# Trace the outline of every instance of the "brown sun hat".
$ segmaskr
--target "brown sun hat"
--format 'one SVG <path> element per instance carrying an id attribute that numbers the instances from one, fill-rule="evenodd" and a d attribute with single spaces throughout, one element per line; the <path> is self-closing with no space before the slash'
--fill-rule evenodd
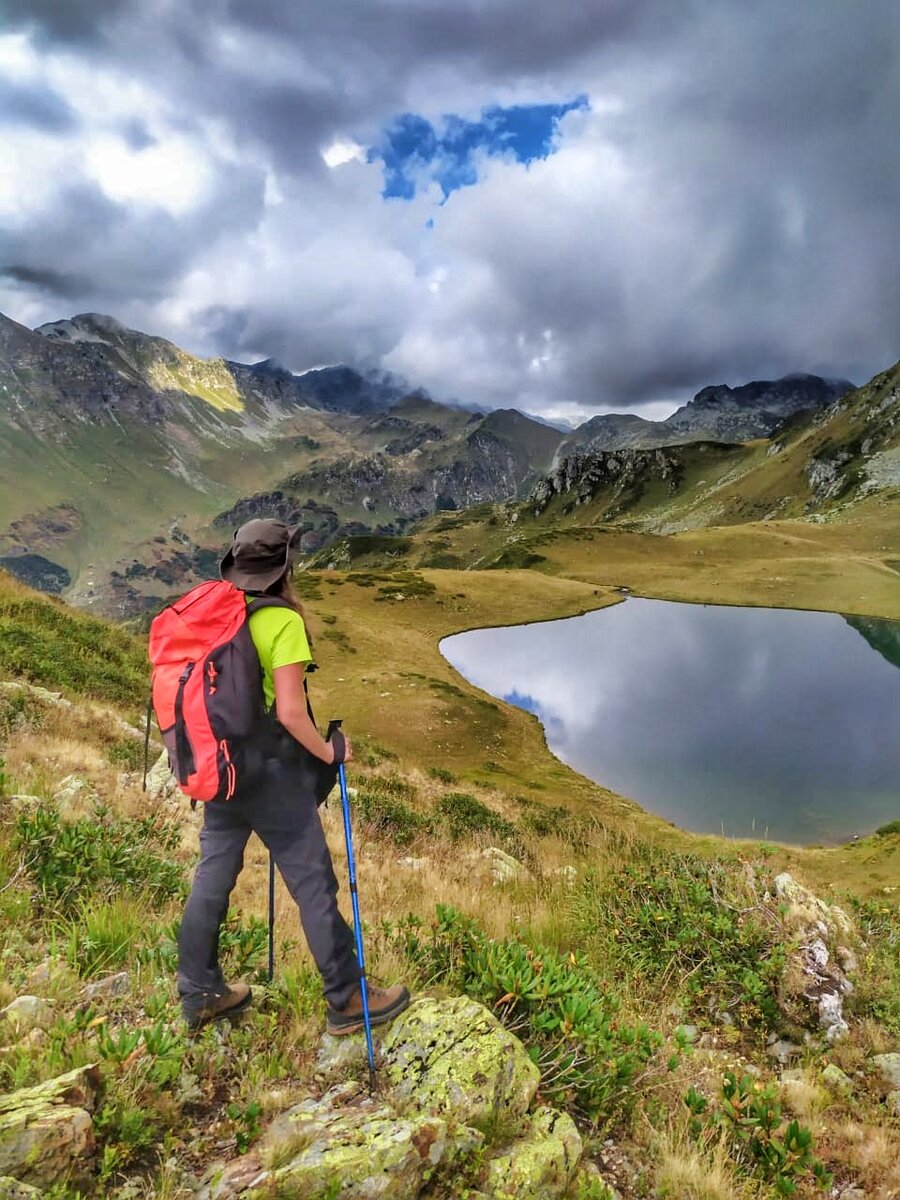
<path id="1" fill-rule="evenodd" d="M 291 543 L 294 530 L 283 522 L 275 519 L 252 519 L 235 531 L 232 544 L 222 559 L 220 565 L 221 578 L 232 583 L 242 591 L 264 591 L 282 576 L 291 563 Z"/>

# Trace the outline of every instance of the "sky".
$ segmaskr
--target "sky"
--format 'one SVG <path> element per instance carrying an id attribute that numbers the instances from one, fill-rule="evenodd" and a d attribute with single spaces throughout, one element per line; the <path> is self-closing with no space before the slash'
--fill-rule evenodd
<path id="1" fill-rule="evenodd" d="M 249 361 L 273 356 L 295 371 L 337 361 L 389 369 L 437 396 L 576 422 L 609 410 L 662 418 L 704 386 L 806 371 L 863 382 L 900 357 L 900 5 L 891 0 L 561 0 L 537 6 L 514 0 L 378 0 L 0 0 L 0 311 L 28 325 L 95 310 L 199 352 Z"/>

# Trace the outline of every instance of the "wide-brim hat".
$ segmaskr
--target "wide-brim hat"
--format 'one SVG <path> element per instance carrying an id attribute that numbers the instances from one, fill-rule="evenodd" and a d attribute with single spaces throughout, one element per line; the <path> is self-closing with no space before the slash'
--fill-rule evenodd
<path id="1" fill-rule="evenodd" d="M 272 519 L 252 519 L 235 531 L 232 544 L 223 557 L 220 564 L 220 576 L 240 589 L 246 591 L 264 591 L 282 576 L 291 563 L 291 544 L 294 531 L 283 521 Z"/>

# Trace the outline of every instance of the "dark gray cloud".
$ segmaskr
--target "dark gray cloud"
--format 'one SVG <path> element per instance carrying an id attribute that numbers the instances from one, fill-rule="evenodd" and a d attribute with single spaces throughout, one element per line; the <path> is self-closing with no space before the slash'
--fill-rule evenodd
<path id="1" fill-rule="evenodd" d="M 70 131 L 78 127 L 79 122 L 71 106 L 58 94 L 47 87 L 22 85 L 0 78 L 0 124 L 20 124 L 55 133 Z"/>
<path id="2" fill-rule="evenodd" d="M 900 106 L 900 9 L 893 0 L 785 5 L 779 0 L 611 0 L 595 6 L 572 0 L 523 10 L 514 0 L 394 0 L 377 6 L 354 0 L 185 0 L 13 2 L 6 7 L 10 25 L 28 31 L 51 73 L 14 81 L 35 124 L 58 137 L 61 169 L 31 195 L 23 182 L 21 211 L 5 228 L 2 260 L 17 270 L 15 298 L 35 320 L 108 303 L 120 319 L 146 321 L 192 348 L 242 357 L 276 356 L 297 369 L 332 359 L 380 359 L 441 394 L 550 411 L 682 401 L 703 385 L 810 370 L 862 379 L 900 356 L 899 155 L 894 131 Z M 398 113 L 477 115 L 487 105 L 567 101 L 588 94 L 593 112 L 564 118 L 555 155 L 538 164 L 485 160 L 478 185 L 442 199 L 424 192 L 413 201 L 382 202 L 380 165 L 354 161 L 330 170 L 321 153 L 334 142 L 372 145 Z M 138 172 L 157 162 L 171 176 L 174 201 L 111 185 L 108 136 L 120 138 Z M 125 98 L 110 116 L 94 95 L 79 106 L 79 65 Z M 182 140 L 182 157 L 165 158 L 171 139 Z"/>

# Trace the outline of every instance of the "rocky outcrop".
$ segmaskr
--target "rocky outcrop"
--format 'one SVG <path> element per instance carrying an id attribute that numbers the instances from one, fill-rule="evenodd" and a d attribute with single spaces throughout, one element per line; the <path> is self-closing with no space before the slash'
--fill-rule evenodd
<path id="1" fill-rule="evenodd" d="M 446 1000 L 418 999 L 377 1038 L 379 1092 L 371 1097 L 357 1082 L 344 1082 L 289 1109 L 273 1122 L 258 1150 L 236 1163 L 213 1169 L 198 1200 L 230 1200 L 251 1190 L 254 1197 L 285 1195 L 315 1198 L 338 1179 L 346 1200 L 415 1200 L 429 1183 L 467 1178 L 468 1194 L 501 1200 L 516 1197 L 550 1200 L 565 1195 L 577 1173 L 582 1153 L 582 1140 L 570 1117 L 543 1106 L 531 1112 L 540 1074 L 520 1042 L 482 1005 L 464 996 Z M 348 1038 L 324 1038 L 317 1063 L 320 1078 L 366 1069 L 363 1035 Z"/>
<path id="2" fill-rule="evenodd" d="M 775 897 L 782 903 L 785 923 L 794 936 L 795 949 L 785 971 L 783 993 L 785 1014 L 801 1028 L 812 1028 L 824 1035 L 826 1042 L 831 1043 L 844 1038 L 849 1030 L 843 1011 L 843 1000 L 854 990 L 849 976 L 857 967 L 856 956 L 848 943 L 857 940 L 852 921 L 840 906 L 827 904 L 785 872 L 774 880 Z"/>
<path id="3" fill-rule="evenodd" d="M 670 493 L 677 491 L 683 475 L 683 458 L 676 449 L 626 450 L 591 453 L 577 453 L 564 458 L 550 474 L 538 482 L 530 494 L 528 502 L 537 518 L 555 496 L 571 496 L 571 507 L 587 504 L 601 493 L 606 493 L 611 504 L 627 495 L 636 500 L 648 483 L 659 480 L 665 483 Z"/>
<path id="4" fill-rule="evenodd" d="M 49 1186 L 84 1172 L 89 1166 L 94 1147 L 94 1138 L 91 1114 L 95 1105 L 100 1081 L 96 1066 L 85 1066 L 31 1088 L 21 1089 L 0 1097 L 0 1176 L 8 1176 L 21 1183 L 39 1187 Z"/>

